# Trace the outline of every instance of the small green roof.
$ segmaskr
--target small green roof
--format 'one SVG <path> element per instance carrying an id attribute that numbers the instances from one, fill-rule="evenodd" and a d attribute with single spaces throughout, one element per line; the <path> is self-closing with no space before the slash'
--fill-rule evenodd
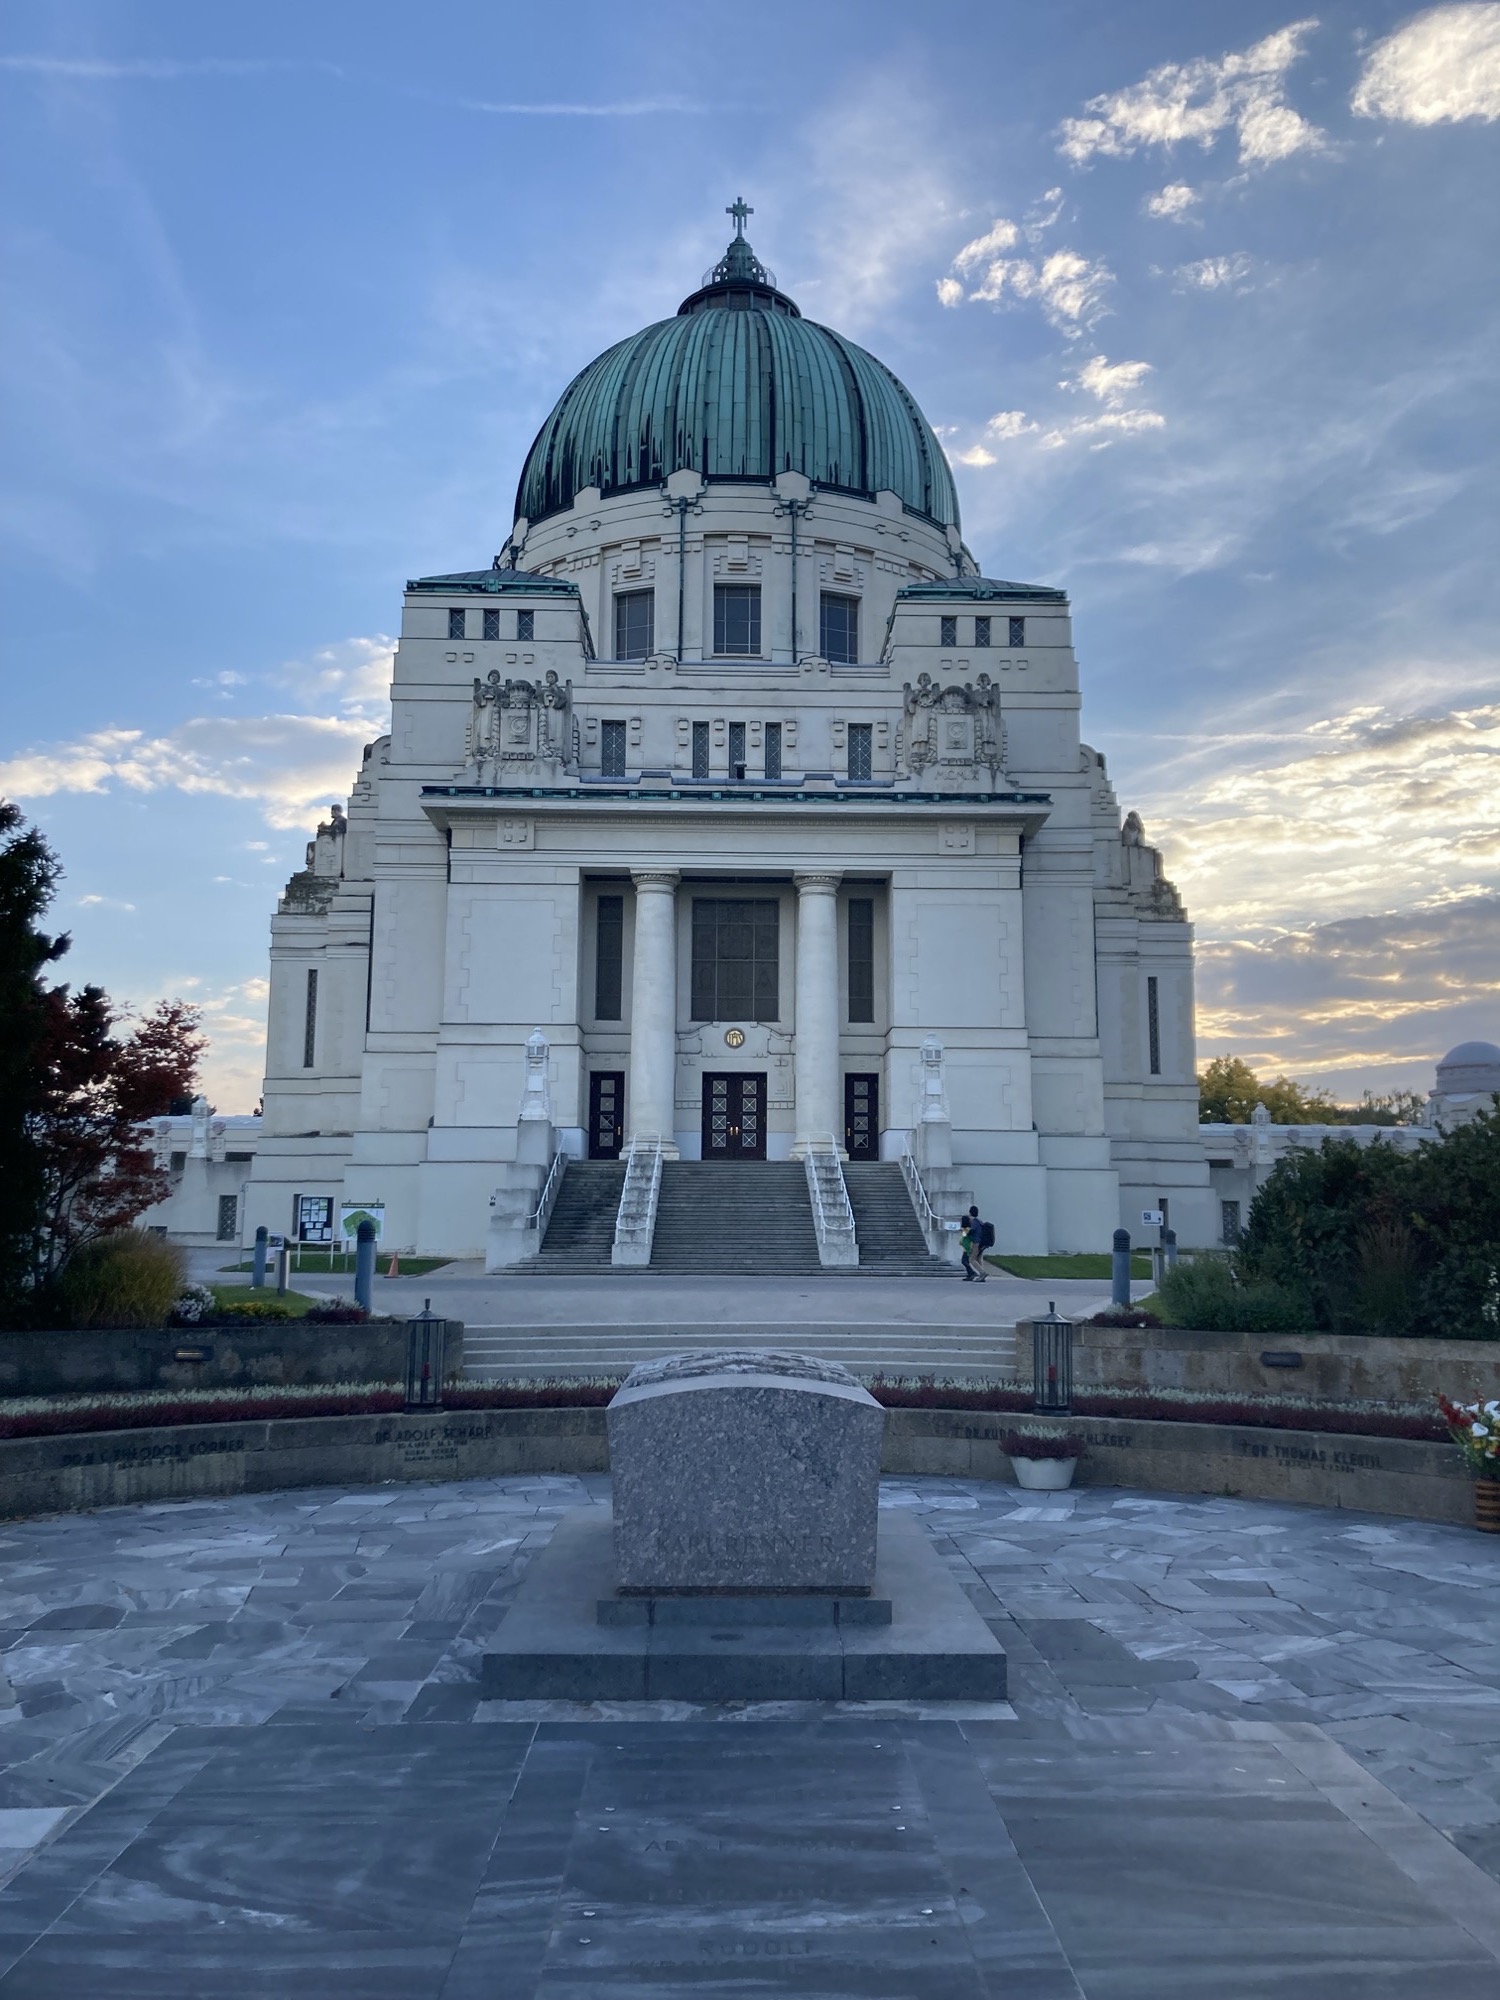
<path id="1" fill-rule="evenodd" d="M 1066 592 L 1052 587 L 974 576 L 969 576 L 905 585 L 896 592 L 897 600 L 967 600 L 1066 603 Z"/>
<path id="2" fill-rule="evenodd" d="M 453 594 L 457 593 L 550 595 L 578 597 L 578 588 L 573 582 L 539 573 L 506 568 L 492 568 L 483 570 L 437 575 L 407 581 L 407 593 Z"/>

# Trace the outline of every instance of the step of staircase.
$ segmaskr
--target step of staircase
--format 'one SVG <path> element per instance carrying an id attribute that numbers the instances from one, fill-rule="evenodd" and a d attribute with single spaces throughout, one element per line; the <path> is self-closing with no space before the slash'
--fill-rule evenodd
<path id="1" fill-rule="evenodd" d="M 848 1161 L 842 1169 L 854 1218 L 861 1270 L 889 1276 L 929 1276 L 951 1278 L 960 1276 L 954 1266 L 929 1253 L 899 1162 Z"/>
<path id="2" fill-rule="evenodd" d="M 617 1213 L 626 1169 L 621 1161 L 573 1161 L 566 1168 L 538 1256 L 524 1268 L 532 1272 L 569 1273 L 609 1270 Z"/>
<path id="3" fill-rule="evenodd" d="M 466 1328 L 464 1375 L 473 1381 L 624 1376 L 638 1362 L 691 1349 L 780 1346 L 839 1362 L 861 1376 L 928 1377 L 982 1383 L 1013 1380 L 1017 1347 L 1013 1327 L 934 1324 L 879 1326 L 831 1323 L 782 1326 L 703 1324 L 624 1327 L 610 1324 L 544 1325 Z"/>
<path id="4" fill-rule="evenodd" d="M 822 1271 L 804 1167 L 799 1163 L 677 1161 L 664 1163 L 650 1268 L 653 1274 L 687 1273 L 806 1276 Z"/>

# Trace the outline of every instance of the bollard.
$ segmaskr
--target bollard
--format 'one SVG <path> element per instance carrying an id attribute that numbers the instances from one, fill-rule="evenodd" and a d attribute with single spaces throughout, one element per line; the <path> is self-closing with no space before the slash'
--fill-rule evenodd
<path id="1" fill-rule="evenodd" d="M 372 1310 L 372 1288 L 374 1272 L 376 1232 L 374 1223 L 367 1218 L 359 1222 L 357 1230 L 355 1265 L 355 1302 L 367 1311 Z"/>
<path id="2" fill-rule="evenodd" d="M 1168 1227 L 1162 1230 L 1162 1240 L 1165 1268 L 1169 1270 L 1175 1267 L 1177 1260 L 1177 1242 L 1175 1231 Z"/>
<path id="3" fill-rule="evenodd" d="M 1113 1233 L 1112 1264 L 1112 1300 L 1115 1306 L 1128 1308 L 1131 1302 L 1130 1280 L 1131 1240 L 1128 1230 L 1121 1228 Z"/>
<path id="4" fill-rule="evenodd" d="M 291 1257 L 290 1247 L 284 1240 L 278 1248 L 276 1256 L 276 1288 L 278 1295 L 285 1295 L 289 1288 Z"/>
<path id="5" fill-rule="evenodd" d="M 268 1230 L 264 1224 L 256 1229 L 254 1243 L 251 1282 L 252 1288 L 263 1288 L 266 1281 Z"/>

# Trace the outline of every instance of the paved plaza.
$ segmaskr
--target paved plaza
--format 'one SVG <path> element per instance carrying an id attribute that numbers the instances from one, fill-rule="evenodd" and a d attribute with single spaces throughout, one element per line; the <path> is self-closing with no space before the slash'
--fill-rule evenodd
<path id="1" fill-rule="evenodd" d="M 1491 1990 L 1500 1960 L 1500 1547 L 1460 1529 L 1262 1503 L 1091 1490 L 1044 1497 L 971 1480 L 887 1480 L 882 1503 L 920 1518 L 1011 1655 L 1011 1703 L 984 1708 L 692 1707 L 480 1703 L 474 1674 L 530 1559 L 566 1509 L 608 1498 L 608 1479 L 559 1477 L 197 1501 L 3 1525 L 0 1540 L 0 1793 L 0 1996 L 350 1995 L 452 2000 L 721 1994 L 1119 2000 L 1434 1996 Z"/>

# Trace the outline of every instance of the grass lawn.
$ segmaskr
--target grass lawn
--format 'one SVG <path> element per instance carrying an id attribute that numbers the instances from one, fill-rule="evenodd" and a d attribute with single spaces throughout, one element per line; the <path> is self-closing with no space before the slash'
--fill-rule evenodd
<path id="1" fill-rule="evenodd" d="M 1112 1275 L 1112 1255 L 1108 1253 L 1082 1253 L 1046 1256 L 997 1255 L 992 1253 L 985 1260 L 1008 1273 L 1024 1279 L 1069 1279 L 1109 1281 Z M 1131 1278 L 1144 1280 L 1152 1275 L 1149 1255 L 1133 1253 L 1131 1257 Z"/>
<path id="2" fill-rule="evenodd" d="M 227 1308 L 243 1306 L 252 1301 L 276 1304 L 287 1308 L 289 1317 L 303 1317 L 313 1307 L 328 1301 L 290 1290 L 278 1296 L 273 1283 L 257 1291 L 242 1285 L 223 1285 L 211 1283 L 209 1287 L 220 1306 Z M 185 1337 L 191 1334 L 191 1329 L 185 1329 Z"/>
<path id="3" fill-rule="evenodd" d="M 336 1252 L 331 1259 L 328 1252 L 314 1248 L 306 1251 L 294 1251 L 291 1269 L 312 1275 L 352 1274 L 355 1266 L 354 1252 Z M 452 1260 L 409 1256 L 399 1255 L 399 1274 L 405 1276 L 422 1276 Z M 376 1273 L 382 1277 L 388 1268 L 391 1252 L 376 1250 Z M 253 1259 L 247 1259 L 220 1268 L 230 1271 L 247 1272 L 253 1269 Z M 267 1273 L 274 1277 L 274 1255 L 268 1255 Z"/>

